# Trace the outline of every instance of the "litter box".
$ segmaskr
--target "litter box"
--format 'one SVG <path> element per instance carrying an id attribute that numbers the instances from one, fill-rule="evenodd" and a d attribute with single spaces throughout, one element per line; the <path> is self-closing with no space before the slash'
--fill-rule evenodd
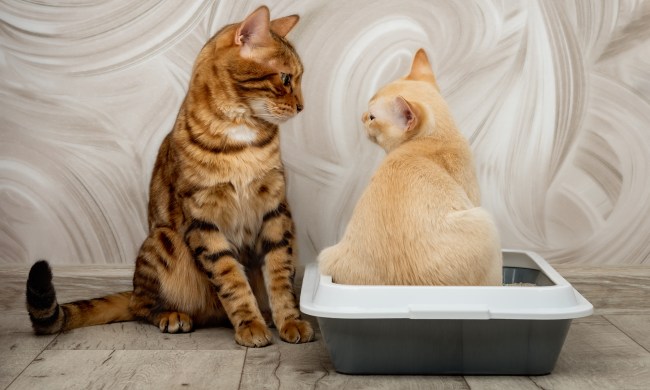
<path id="1" fill-rule="evenodd" d="M 305 272 L 300 301 L 301 312 L 316 317 L 336 371 L 348 374 L 466 374 L 489 375 L 544 375 L 553 370 L 573 318 L 585 317 L 593 313 L 593 306 L 538 254 L 525 251 L 503 250 L 503 270 L 504 284 L 523 284 L 507 286 L 371 286 L 333 284 L 331 276 L 321 275 L 316 263 L 308 264 Z"/>

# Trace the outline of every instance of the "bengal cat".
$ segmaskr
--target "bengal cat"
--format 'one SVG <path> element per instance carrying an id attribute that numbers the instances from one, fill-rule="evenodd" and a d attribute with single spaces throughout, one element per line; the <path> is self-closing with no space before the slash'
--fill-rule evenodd
<path id="1" fill-rule="evenodd" d="M 250 14 L 243 22 L 226 26 L 207 42 L 196 59 L 188 91 L 172 130 L 162 142 L 152 174 L 148 211 L 149 234 L 139 250 L 133 280 L 133 291 L 59 305 L 56 300 L 50 268 L 46 260 L 33 264 L 27 283 L 27 306 L 35 332 L 48 334 L 85 326 L 132 320 L 145 320 L 170 333 L 189 332 L 196 327 L 232 323 L 236 342 L 244 346 L 257 347 L 268 345 L 272 338 L 266 323 L 272 319 L 282 340 L 293 343 L 307 342 L 313 339 L 313 330 L 308 322 L 301 320 L 293 285 L 295 271 L 294 226 L 286 197 L 284 170 L 281 159 L 278 124 L 294 116 L 304 108 L 301 90 L 302 64 L 295 50 L 285 37 L 300 19 L 296 14 L 270 21 L 268 8 L 263 6 Z"/>

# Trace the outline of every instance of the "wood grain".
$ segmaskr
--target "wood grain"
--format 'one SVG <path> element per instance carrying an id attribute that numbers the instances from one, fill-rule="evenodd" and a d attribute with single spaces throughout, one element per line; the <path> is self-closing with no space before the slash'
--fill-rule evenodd
<path id="1" fill-rule="evenodd" d="M 317 341 L 307 344 L 293 345 L 282 342 L 274 329 L 274 345 L 260 349 L 246 349 L 234 343 L 231 328 L 202 329 L 189 334 L 174 335 L 162 334 L 152 325 L 130 322 L 77 329 L 55 336 L 33 336 L 24 307 L 24 286 L 27 273 L 27 267 L 0 267 L 0 307 L 5 311 L 0 318 L 0 388 L 52 388 L 132 388 L 189 384 L 201 388 L 238 388 L 241 379 L 241 389 L 388 389 L 395 388 L 426 389 L 432 388 L 463 389 L 533 389 L 541 387 L 551 389 L 641 389 L 650 379 L 650 313 L 647 300 L 650 267 L 578 267 L 562 265 L 555 267 L 594 304 L 597 313 L 608 313 L 574 321 L 555 369 L 551 375 L 538 377 L 430 376 L 355 376 L 339 374 L 333 368 L 315 318 L 304 316 L 315 326 Z M 132 267 L 92 266 L 54 267 L 56 288 L 61 301 L 101 295 L 130 288 Z M 299 286 L 302 276 L 301 268 L 296 277 Z M 189 368 L 183 362 L 192 364 Z"/>
<path id="2" fill-rule="evenodd" d="M 595 314 L 650 314 L 650 267 L 644 266 L 618 266 L 614 267 L 606 266 L 601 267 L 587 266 L 583 267 L 560 265 L 554 265 L 560 274 L 566 279 L 594 306 Z"/>
<path id="3" fill-rule="evenodd" d="M 10 385 L 9 389 L 141 389 L 161 388 L 237 389 L 239 382 L 245 351 L 153 351 L 69 350 L 46 350 Z"/>
<path id="4" fill-rule="evenodd" d="M 650 379 L 650 353 L 636 343 L 601 316 L 593 316 L 573 321 L 562 351 L 555 369 L 551 375 L 530 378 L 538 385 L 543 388 L 554 389 L 623 389 L 629 390 L 638 389 L 646 389 Z"/>
<path id="5" fill-rule="evenodd" d="M 261 349 L 249 349 L 246 358 L 242 375 L 241 388 L 253 390 L 262 389 L 270 390 L 275 389 L 304 389 L 308 388 L 321 389 L 394 389 L 398 388 L 415 389 L 470 389 L 462 377 L 458 376 L 390 376 L 370 375 L 356 376 L 337 373 L 331 363 L 322 337 L 317 330 L 317 341 L 301 345 L 295 345 L 279 342 L 269 347 Z"/>
<path id="6" fill-rule="evenodd" d="M 472 390 L 539 390 L 539 387 L 529 378 L 525 376 L 466 376 L 465 379 Z"/>
<path id="7" fill-rule="evenodd" d="M 246 350 L 234 341 L 234 331 L 230 328 L 216 328 L 198 329 L 190 333 L 178 334 L 161 333 L 158 327 L 146 323 L 134 322 L 124 322 L 76 329 L 60 334 L 54 342 L 50 345 L 48 349 L 67 350 L 202 350 Z"/>
<path id="8" fill-rule="evenodd" d="M 604 317 L 608 320 L 620 330 L 648 351 L 650 351 L 650 315 L 608 315 Z"/>
<path id="9" fill-rule="evenodd" d="M 10 384 L 14 378 L 20 374 L 41 352 L 55 337 L 54 335 L 40 336 L 33 335 L 29 321 L 28 316 L 24 314 L 22 315 L 6 315 L 0 316 L 0 388 L 4 388 Z"/>

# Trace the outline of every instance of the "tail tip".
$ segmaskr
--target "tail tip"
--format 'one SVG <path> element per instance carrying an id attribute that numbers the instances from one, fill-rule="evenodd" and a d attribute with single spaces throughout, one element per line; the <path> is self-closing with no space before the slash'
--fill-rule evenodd
<path id="1" fill-rule="evenodd" d="M 47 286 L 51 284 L 52 280 L 52 272 L 50 266 L 46 260 L 40 260 L 33 264 L 30 270 L 27 283 L 30 287 L 37 288 Z"/>

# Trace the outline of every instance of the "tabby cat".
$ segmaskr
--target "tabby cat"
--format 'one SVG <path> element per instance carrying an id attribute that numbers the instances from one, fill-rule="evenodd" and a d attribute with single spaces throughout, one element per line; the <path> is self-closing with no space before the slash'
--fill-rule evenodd
<path id="1" fill-rule="evenodd" d="M 331 275 L 336 283 L 346 284 L 401 285 L 501 285 L 502 261 L 499 236 L 491 217 L 480 205 L 480 196 L 469 145 L 455 125 L 448 107 L 441 95 L 425 52 L 421 49 L 414 56 L 410 74 L 385 86 L 370 100 L 369 109 L 362 117 L 368 136 L 388 153 L 358 202 L 342 239 L 339 243 L 322 251 L 319 256 L 319 265 L 323 274 Z"/>
<path id="2" fill-rule="evenodd" d="M 314 337 L 310 323 L 301 320 L 293 287 L 295 269 L 294 227 L 286 197 L 284 171 L 281 159 L 278 124 L 294 116 L 303 109 L 301 89 L 302 64 L 295 50 L 285 37 L 300 19 L 296 14 L 270 21 L 268 8 L 263 6 L 250 14 L 243 22 L 226 26 L 207 42 L 196 59 L 188 91 L 172 130 L 162 142 L 152 174 L 148 212 L 149 233 L 138 254 L 133 280 L 133 291 L 59 305 L 56 300 L 50 268 L 44 260 L 33 265 L 27 283 L 27 305 L 35 333 L 53 333 L 84 326 L 140 319 L 158 326 L 163 333 L 189 332 L 195 327 L 231 323 L 234 327 L 236 343 L 255 348 L 267 345 L 272 341 L 267 322 L 275 324 L 282 340 L 293 343 L 308 342 Z"/>

